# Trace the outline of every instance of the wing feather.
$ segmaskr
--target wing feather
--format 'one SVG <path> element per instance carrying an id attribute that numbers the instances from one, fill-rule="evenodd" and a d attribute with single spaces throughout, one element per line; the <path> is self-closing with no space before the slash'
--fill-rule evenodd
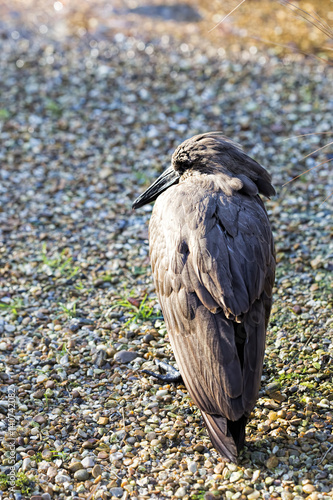
<path id="1" fill-rule="evenodd" d="M 249 196 L 239 191 L 228 197 L 214 182 L 215 175 L 191 177 L 167 190 L 157 199 L 150 222 L 150 255 L 156 289 L 178 365 L 186 385 L 194 401 L 203 412 L 213 415 L 222 415 L 231 420 L 236 420 L 250 413 L 257 398 L 260 382 L 265 344 L 265 336 L 270 307 L 275 265 L 272 236 L 266 212 L 259 196 Z M 242 360 L 239 353 L 240 345 L 244 347 Z M 242 330 L 242 335 L 238 335 L 237 324 Z M 248 190 L 255 190 L 249 181 Z"/>

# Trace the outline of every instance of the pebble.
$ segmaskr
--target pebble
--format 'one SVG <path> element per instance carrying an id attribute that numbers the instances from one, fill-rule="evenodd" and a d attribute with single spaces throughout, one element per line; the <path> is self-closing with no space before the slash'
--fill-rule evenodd
<path id="1" fill-rule="evenodd" d="M 277 457 L 275 456 L 271 456 L 266 462 L 265 464 L 268 469 L 273 469 L 278 466 L 279 461 Z"/>
<path id="2" fill-rule="evenodd" d="M 137 352 L 127 351 L 123 351 L 125 350 L 117 352 L 114 356 L 114 360 L 120 363 L 126 364 L 132 361 L 139 356 Z"/>
<path id="3" fill-rule="evenodd" d="M 94 466 L 95 464 L 95 460 L 91 457 L 85 457 L 82 461 L 81 459 L 81 463 L 84 468 L 90 468 Z"/>
<path id="4" fill-rule="evenodd" d="M 186 494 L 186 489 L 183 487 L 181 487 L 176 490 L 175 495 L 178 498 L 183 498 Z"/>
<path id="5" fill-rule="evenodd" d="M 148 432 L 146 435 L 146 439 L 151 442 L 156 439 L 157 435 L 155 432 Z"/>
<path id="6" fill-rule="evenodd" d="M 202 453 L 204 451 L 205 447 L 205 446 L 199 443 L 197 444 L 193 447 L 193 450 L 199 452 L 197 453 Z"/>
<path id="7" fill-rule="evenodd" d="M 217 474 L 221 474 L 225 466 L 226 465 L 222 462 L 218 463 L 214 468 L 214 473 Z"/>
<path id="8" fill-rule="evenodd" d="M 188 464 L 188 469 L 192 474 L 193 472 L 193 474 L 197 472 L 197 463 L 193 461 Z M 218 473 L 220 472 L 215 472 Z"/>
<path id="9" fill-rule="evenodd" d="M 22 464 L 22 472 L 25 472 L 31 468 L 31 459 L 27 457 L 28 458 L 24 458 Z"/>
<path id="10" fill-rule="evenodd" d="M 94 447 L 94 442 L 93 442 L 89 440 L 82 442 L 82 447 L 86 449 L 93 449 Z"/>
<path id="11" fill-rule="evenodd" d="M 44 449 L 41 453 L 43 459 L 45 460 L 49 460 L 51 459 L 53 455 L 51 451 L 48 449 Z"/>
<path id="12" fill-rule="evenodd" d="M 164 389 L 160 390 L 158 390 L 155 395 L 156 399 L 160 400 L 162 399 L 169 394 L 169 391 Z"/>
<path id="13" fill-rule="evenodd" d="M 90 474 L 86 469 L 78 469 L 74 474 L 74 479 L 80 482 L 85 481 L 89 479 L 91 475 Z"/>
<path id="14" fill-rule="evenodd" d="M 167 469 L 171 468 L 176 462 L 176 460 L 172 459 L 168 459 L 170 460 L 166 460 L 163 464 L 163 467 Z"/>
<path id="15" fill-rule="evenodd" d="M 148 334 L 144 336 L 143 339 L 144 342 L 147 343 L 152 342 L 150 341 L 154 340 L 154 336 L 150 334 Z"/>
<path id="16" fill-rule="evenodd" d="M 16 326 L 14 325 L 9 324 L 5 324 L 4 328 L 7 333 L 12 333 L 16 331 Z"/>
<path id="17" fill-rule="evenodd" d="M 80 461 L 79 461 L 71 463 L 68 467 L 68 470 L 73 473 L 74 473 L 79 470 L 84 468 L 84 467 Z"/>
<path id="18" fill-rule="evenodd" d="M 260 464 L 264 464 L 266 458 L 264 453 L 262 452 L 256 451 L 251 453 L 251 457 L 252 461 Z"/>
<path id="19" fill-rule="evenodd" d="M 251 493 L 247 496 L 248 500 L 255 500 L 260 497 L 260 493 L 259 491 L 255 491 Z"/>
<path id="20" fill-rule="evenodd" d="M 97 464 L 93 467 L 92 472 L 92 476 L 95 478 L 99 477 L 102 473 L 102 467 L 98 464 Z"/>
<path id="21" fill-rule="evenodd" d="M 113 487 L 115 488 L 110 488 L 110 490 L 109 490 L 112 495 L 118 498 L 122 497 L 122 496 L 124 492 L 123 488 L 119 487 Z"/>
<path id="22" fill-rule="evenodd" d="M 40 424 L 41 425 L 47 422 L 47 418 L 43 415 L 36 415 L 38 416 L 34 417 L 34 421 Z"/>
<path id="23" fill-rule="evenodd" d="M 70 482 L 71 478 L 67 475 L 63 474 L 57 474 L 54 479 L 57 484 L 62 484 L 68 482 Z"/>
<path id="24" fill-rule="evenodd" d="M 303 489 L 304 493 L 309 494 L 313 493 L 315 490 L 316 489 L 314 485 L 310 484 L 305 484 L 303 487 Z"/>
<path id="25" fill-rule="evenodd" d="M 37 399 L 40 399 L 44 397 L 45 391 L 44 389 L 40 389 L 32 393 L 32 396 Z"/>
<path id="26" fill-rule="evenodd" d="M 293 494 L 291 492 L 287 491 L 282 491 L 281 494 L 281 500 L 291 500 L 293 498 Z"/>
<path id="27" fill-rule="evenodd" d="M 240 480 L 243 476 L 243 471 L 239 470 L 240 471 L 232 472 L 229 478 L 229 481 L 232 483 Z"/>
<path id="28" fill-rule="evenodd" d="M 99 425 L 103 425 L 103 426 L 108 424 L 109 422 L 109 418 L 107 417 L 101 417 L 97 420 L 99 421 L 97 422 Z"/>
<path id="29" fill-rule="evenodd" d="M 58 471 L 58 469 L 56 467 L 52 466 L 50 466 L 47 471 L 47 476 L 49 476 L 51 478 L 55 477 L 57 475 Z"/>

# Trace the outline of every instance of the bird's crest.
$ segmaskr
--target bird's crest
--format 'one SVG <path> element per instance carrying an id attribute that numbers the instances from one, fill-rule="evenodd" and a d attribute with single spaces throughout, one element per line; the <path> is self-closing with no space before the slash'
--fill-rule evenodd
<path id="1" fill-rule="evenodd" d="M 271 176 L 262 166 L 244 152 L 238 144 L 225 137 L 221 132 L 210 132 L 203 134 L 197 135 L 185 141 L 179 145 L 172 156 L 172 166 L 176 172 L 182 175 L 189 170 L 197 170 L 203 173 L 221 173 L 226 175 L 231 178 L 238 178 L 241 182 L 245 190 L 251 194 L 255 194 L 255 191 L 269 197 L 276 193 L 271 183 Z"/>

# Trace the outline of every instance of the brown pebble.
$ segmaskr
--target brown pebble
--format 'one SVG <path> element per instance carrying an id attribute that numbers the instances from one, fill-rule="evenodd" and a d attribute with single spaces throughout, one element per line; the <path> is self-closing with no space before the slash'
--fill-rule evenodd
<path id="1" fill-rule="evenodd" d="M 315 490 L 316 489 L 314 485 L 310 484 L 305 484 L 302 489 L 303 489 L 304 493 L 309 494 L 313 493 Z"/>
<path id="2" fill-rule="evenodd" d="M 279 403 L 283 402 L 287 399 L 285 395 L 281 394 L 282 393 L 278 391 L 274 393 L 269 394 L 271 395 L 270 396 L 275 402 L 279 402 Z"/>
<path id="3" fill-rule="evenodd" d="M 43 415 L 37 415 L 33 420 L 38 423 L 41 424 L 45 423 L 47 420 L 45 416 Z"/>
<path id="4" fill-rule="evenodd" d="M 104 425 L 103 426 L 108 424 L 109 423 L 109 419 L 110 418 L 106 417 L 103 416 L 99 418 L 97 423 L 100 425 Z"/>
<path id="5" fill-rule="evenodd" d="M 73 473 L 84 468 L 81 462 L 77 461 L 72 463 L 68 466 L 68 470 Z"/>
<path id="6" fill-rule="evenodd" d="M 202 452 L 205 448 L 206 447 L 201 444 L 198 444 L 194 446 L 193 449 L 193 450 L 199 452 L 197 453 L 202 453 Z"/>
<path id="7" fill-rule="evenodd" d="M 38 390 L 32 393 L 33 398 L 40 399 L 42 399 L 44 395 L 45 391 L 44 389 L 39 389 L 41 390 Z"/>
<path id="8" fill-rule="evenodd" d="M 115 347 L 108 347 L 106 350 L 107 357 L 109 358 L 113 358 L 113 357 L 116 352 L 117 351 L 113 348 Z"/>
<path id="9" fill-rule="evenodd" d="M 214 469 L 214 473 L 217 474 L 221 474 L 225 466 L 224 462 L 220 462 L 222 463 L 217 464 L 215 468 Z"/>
<path id="10" fill-rule="evenodd" d="M 93 439 L 85 441 L 82 445 L 82 447 L 86 449 L 90 449 L 94 448 L 95 444 L 97 441 L 96 439 Z"/>
<path id="11" fill-rule="evenodd" d="M 97 464 L 93 467 L 92 471 L 92 475 L 95 479 L 99 477 L 102 473 L 102 469 L 100 465 L 98 464 Z"/>
<path id="12" fill-rule="evenodd" d="M 279 461 L 277 457 L 273 455 L 267 460 L 265 464 L 268 469 L 273 469 L 278 466 Z"/>

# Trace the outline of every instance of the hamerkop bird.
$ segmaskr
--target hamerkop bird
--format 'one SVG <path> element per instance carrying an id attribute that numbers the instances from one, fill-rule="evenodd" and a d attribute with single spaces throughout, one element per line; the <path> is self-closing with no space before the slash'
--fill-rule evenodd
<path id="1" fill-rule="evenodd" d="M 133 204 L 134 209 L 156 200 L 149 226 L 150 257 L 156 289 L 177 363 L 184 382 L 194 402 L 200 408 L 213 445 L 223 457 L 236 461 L 238 453 L 244 444 L 246 423 L 258 397 L 262 372 L 266 331 L 270 313 L 275 269 L 274 245 L 269 220 L 259 193 L 267 197 L 275 194 L 269 173 L 254 160 L 245 154 L 239 146 L 216 131 L 192 137 L 181 144 L 172 155 L 172 164 Z"/>

